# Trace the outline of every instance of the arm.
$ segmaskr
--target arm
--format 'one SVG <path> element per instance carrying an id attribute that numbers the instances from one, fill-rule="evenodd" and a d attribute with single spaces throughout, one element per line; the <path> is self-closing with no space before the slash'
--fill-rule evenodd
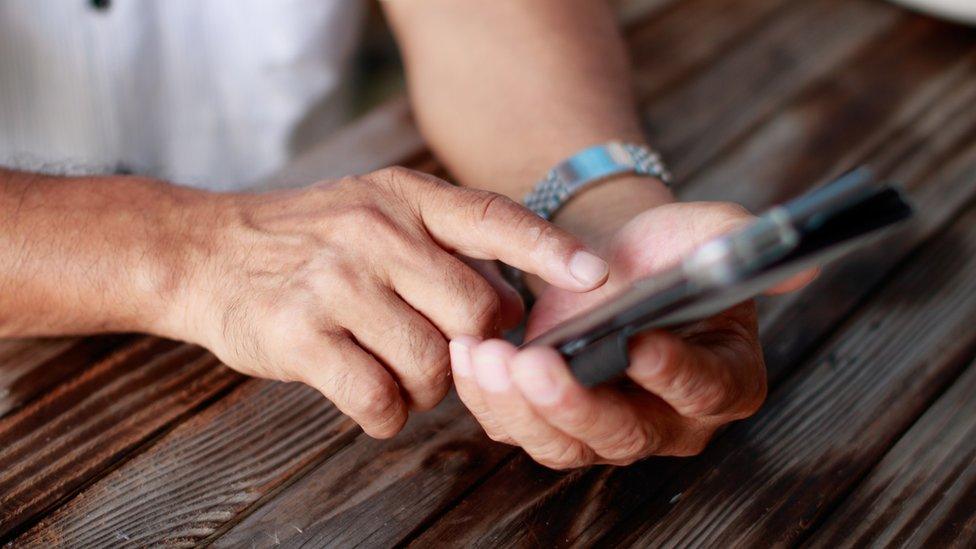
<path id="1" fill-rule="evenodd" d="M 504 296 L 454 255 L 501 260 L 536 273 L 553 284 L 583 291 L 604 283 L 607 265 L 587 252 L 576 238 L 535 218 L 530 212 L 495 194 L 456 188 L 425 174 L 394 168 L 364 175 L 319 183 L 303 189 L 259 195 L 205 193 L 143 178 L 125 177 L 63 178 L 0 170 L 0 338 L 138 330 L 204 345 L 228 365 L 246 374 L 288 381 L 302 381 L 318 389 L 373 436 L 389 436 L 401 429 L 410 407 L 424 409 L 435 405 L 450 387 L 446 338 L 467 334 L 492 335 L 504 320 Z M 524 227 L 550 238 L 538 242 L 512 227 Z M 578 269 L 579 264 L 603 268 Z"/>
<path id="2" fill-rule="evenodd" d="M 0 337 L 46 336 L 121 331 L 169 332 L 172 323 L 165 305 L 182 284 L 185 270 L 178 266 L 193 264 L 203 244 L 175 246 L 192 234 L 185 228 L 201 223 L 204 213 L 200 193 L 137 177 L 87 177 L 65 178 L 0 169 Z"/>
<path id="3" fill-rule="evenodd" d="M 392 0 L 385 3 L 405 55 L 412 98 L 420 127 L 437 153 L 464 184 L 498 191 L 520 200 L 555 163 L 588 146 L 612 140 L 642 142 L 624 47 L 608 2 L 596 0 Z M 609 386 L 585 391 L 570 375 L 564 361 L 551 349 L 530 348 L 520 351 L 503 340 L 456 339 L 451 346 L 455 383 L 462 399 L 492 438 L 522 446 L 535 460 L 558 469 L 600 463 L 626 464 L 651 454 L 685 455 L 699 451 L 719 426 L 754 413 L 765 396 L 765 375 L 753 304 L 746 303 L 680 334 L 661 332 L 644 333 L 632 340 L 629 384 L 644 391 Z M 610 281 L 598 291 L 575 295 L 544 287 L 528 319 L 526 338 L 531 338 L 564 319 L 599 303 L 630 282 L 664 267 L 697 244 L 750 219 L 742 208 L 726 204 L 672 204 L 673 196 L 659 181 L 632 177 L 614 179 L 586 189 L 559 211 L 554 221 L 594 244 L 611 262 Z"/>
<path id="4" fill-rule="evenodd" d="M 496 191 L 519 201 L 554 164 L 585 147 L 612 140 L 643 142 L 630 81 L 630 67 L 610 3 L 594 0 L 393 0 L 384 3 L 404 53 L 412 99 L 420 127 L 437 154 L 464 184 Z M 641 211 L 673 199 L 669 191 L 658 181 L 621 178 L 586 190 L 560 211 L 555 221 L 585 238 L 608 234 Z"/>

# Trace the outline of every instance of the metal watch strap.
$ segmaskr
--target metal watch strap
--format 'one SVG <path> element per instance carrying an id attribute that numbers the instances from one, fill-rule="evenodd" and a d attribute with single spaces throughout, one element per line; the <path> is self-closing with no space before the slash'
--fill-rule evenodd
<path id="1" fill-rule="evenodd" d="M 610 142 L 582 150 L 554 167 L 547 175 L 523 200 L 524 205 L 541 217 L 548 220 L 573 196 L 585 187 L 602 180 L 615 176 L 629 173 L 658 178 L 666 184 L 670 182 L 670 175 L 658 154 L 645 146 L 635 144 L 618 142 Z"/>

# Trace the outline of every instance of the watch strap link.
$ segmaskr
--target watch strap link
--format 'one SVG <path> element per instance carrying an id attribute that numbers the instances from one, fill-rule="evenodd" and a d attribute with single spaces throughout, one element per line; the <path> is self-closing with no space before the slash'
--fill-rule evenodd
<path id="1" fill-rule="evenodd" d="M 659 154 L 644 146 L 628 143 L 610 142 L 582 150 L 554 167 L 547 175 L 523 200 L 524 205 L 541 217 L 548 220 L 576 193 L 594 183 L 612 177 L 629 173 L 657 178 L 666 184 L 670 182 L 671 176 L 662 161 Z"/>

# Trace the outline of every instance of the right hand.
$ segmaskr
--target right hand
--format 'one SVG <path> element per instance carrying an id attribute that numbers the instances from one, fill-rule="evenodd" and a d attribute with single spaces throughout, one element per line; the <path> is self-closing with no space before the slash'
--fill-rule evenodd
<path id="1" fill-rule="evenodd" d="M 321 183 L 300 190 L 248 195 L 210 195 L 212 216 L 189 231 L 195 244 L 186 249 L 204 248 L 183 261 L 190 266 L 159 332 L 206 346 L 230 367 L 253 376 L 306 383 L 317 389 L 374 437 L 391 437 L 403 427 L 409 408 L 430 409 L 443 398 L 451 383 L 447 340 L 461 336 L 490 337 L 498 332 L 505 308 L 510 325 L 513 299 L 516 323 L 522 306 L 511 289 L 489 281 L 457 256 L 479 260 L 496 259 L 538 276 L 556 287 L 585 292 L 605 283 L 607 264 L 585 249 L 576 238 L 498 194 L 455 187 L 432 176 L 397 167 L 362 176 Z"/>

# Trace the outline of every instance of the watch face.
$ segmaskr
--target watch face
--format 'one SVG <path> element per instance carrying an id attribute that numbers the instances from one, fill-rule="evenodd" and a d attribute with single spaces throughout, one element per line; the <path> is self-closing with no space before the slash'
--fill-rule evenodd
<path id="1" fill-rule="evenodd" d="M 965 23 L 976 24 L 976 0 L 892 0 L 893 2 L 938 16 Z"/>

